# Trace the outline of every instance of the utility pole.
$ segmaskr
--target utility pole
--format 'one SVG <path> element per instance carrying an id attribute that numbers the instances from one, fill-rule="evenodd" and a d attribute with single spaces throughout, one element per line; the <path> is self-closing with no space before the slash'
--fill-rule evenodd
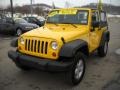
<path id="1" fill-rule="evenodd" d="M 32 1 L 33 2 L 32 0 L 30 1 L 31 3 L 30 7 L 31 9 L 31 17 L 33 13 Z"/>
<path id="2" fill-rule="evenodd" d="M 108 13 L 113 13 L 111 12 L 112 10 L 112 1 L 110 0 L 110 12 Z"/>
<path id="3" fill-rule="evenodd" d="M 69 6 L 70 6 L 68 1 L 65 1 L 65 8 L 69 8 Z"/>
<path id="4" fill-rule="evenodd" d="M 10 0 L 11 8 L 11 16 L 13 19 L 13 0 Z"/>
<path id="5" fill-rule="evenodd" d="M 55 9 L 56 8 L 54 2 L 52 2 L 52 9 Z"/>

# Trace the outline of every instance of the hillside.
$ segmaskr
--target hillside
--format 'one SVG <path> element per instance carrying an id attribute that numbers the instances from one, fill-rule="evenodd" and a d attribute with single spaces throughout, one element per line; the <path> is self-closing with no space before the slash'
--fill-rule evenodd
<path id="1" fill-rule="evenodd" d="M 116 6 L 109 4 L 103 4 L 103 8 L 106 12 L 110 14 L 117 15 L 117 14 L 120 15 L 120 6 Z M 97 7 L 97 3 L 91 3 L 91 4 L 83 6 L 81 7 L 85 7 L 96 8 Z"/>

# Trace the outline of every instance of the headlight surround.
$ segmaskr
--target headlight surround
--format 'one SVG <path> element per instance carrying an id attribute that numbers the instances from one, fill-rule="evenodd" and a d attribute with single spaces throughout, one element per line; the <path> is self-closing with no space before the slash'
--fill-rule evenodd
<path id="1" fill-rule="evenodd" d="M 51 47 L 54 51 L 55 50 L 58 48 L 58 45 L 56 41 L 52 41 L 51 43 Z"/>
<path id="2" fill-rule="evenodd" d="M 20 42 L 23 46 L 25 43 L 25 41 L 23 37 L 20 37 Z"/>

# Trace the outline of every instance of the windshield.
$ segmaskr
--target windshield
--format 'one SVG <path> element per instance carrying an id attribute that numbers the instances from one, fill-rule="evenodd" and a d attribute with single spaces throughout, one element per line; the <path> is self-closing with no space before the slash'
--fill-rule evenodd
<path id="1" fill-rule="evenodd" d="M 66 24 L 87 24 L 88 22 L 88 11 L 78 10 L 74 11 L 73 9 L 73 11 L 69 11 L 67 10 L 63 12 L 62 10 L 62 12 L 58 10 L 56 11 L 52 11 L 49 15 L 47 21 L 47 23 L 51 23 Z"/>
<path id="2" fill-rule="evenodd" d="M 41 17 L 39 17 L 37 18 L 41 21 L 45 21 L 45 18 Z"/>
<path id="3" fill-rule="evenodd" d="M 23 19 L 15 19 L 15 23 L 27 23 L 27 21 Z"/>
<path id="4" fill-rule="evenodd" d="M 39 20 L 35 17 L 30 17 L 29 19 L 32 21 L 37 22 Z"/>

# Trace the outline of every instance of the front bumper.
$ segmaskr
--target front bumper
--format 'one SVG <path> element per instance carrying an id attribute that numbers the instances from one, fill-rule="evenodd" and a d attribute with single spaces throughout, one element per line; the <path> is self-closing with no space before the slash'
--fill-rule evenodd
<path id="1" fill-rule="evenodd" d="M 74 63 L 75 62 L 69 61 L 70 62 L 66 61 L 68 62 L 58 61 L 60 60 L 55 61 L 47 59 L 44 59 L 36 57 L 23 54 L 19 52 L 11 51 L 9 51 L 8 54 L 9 58 L 11 58 L 15 63 L 19 63 L 23 65 L 25 65 L 29 67 L 42 70 L 47 71 L 67 71 L 71 69 Z"/>

